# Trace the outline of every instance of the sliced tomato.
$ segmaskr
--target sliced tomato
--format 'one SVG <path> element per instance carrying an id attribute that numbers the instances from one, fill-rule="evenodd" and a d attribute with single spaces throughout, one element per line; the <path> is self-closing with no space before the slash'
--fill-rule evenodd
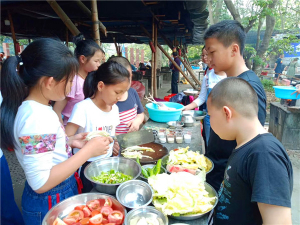
<path id="1" fill-rule="evenodd" d="M 100 211 L 101 210 L 100 203 L 98 200 L 90 200 L 92 201 L 88 201 L 86 204 L 91 211 L 96 210 Z"/>
<path id="2" fill-rule="evenodd" d="M 105 225 L 116 225 L 116 223 L 108 223 Z"/>
<path id="3" fill-rule="evenodd" d="M 108 219 L 109 223 L 123 224 L 122 223 L 124 215 L 119 211 L 116 210 L 112 212 L 108 215 Z"/>
<path id="4" fill-rule="evenodd" d="M 56 218 L 52 225 L 68 225 L 59 218 Z"/>
<path id="5" fill-rule="evenodd" d="M 99 202 L 101 207 L 105 206 L 112 207 L 112 200 L 109 198 L 105 199 L 98 199 Z"/>
<path id="6" fill-rule="evenodd" d="M 89 219 L 89 221 L 90 225 L 96 225 L 101 224 L 101 223 L 103 219 L 103 218 L 102 214 L 98 214 L 93 217 Z"/>
<path id="7" fill-rule="evenodd" d="M 178 151 L 180 149 L 177 148 L 175 149 L 174 150 L 174 151 Z"/>
<path id="8" fill-rule="evenodd" d="M 69 213 L 68 217 L 71 218 L 73 218 L 77 221 L 81 220 L 84 216 L 84 215 L 83 211 L 79 210 L 74 210 L 70 213 Z"/>
<path id="9" fill-rule="evenodd" d="M 101 209 L 101 214 L 102 212 L 103 216 L 108 217 L 109 214 L 113 212 L 113 209 L 111 207 L 105 206 Z"/>
<path id="10" fill-rule="evenodd" d="M 81 210 L 82 211 L 85 206 L 86 208 L 86 205 L 79 205 L 81 206 L 77 206 L 73 209 L 76 210 Z"/>
<path id="11" fill-rule="evenodd" d="M 97 210 L 93 210 L 91 214 L 92 217 L 100 213 L 101 212 Z"/>
<path id="12" fill-rule="evenodd" d="M 70 217 L 67 217 L 63 219 L 64 223 L 66 223 L 68 225 L 72 225 L 78 221 L 74 218 Z"/>
<path id="13" fill-rule="evenodd" d="M 104 224 L 102 225 L 107 224 L 109 223 L 108 220 L 109 219 L 103 218 L 101 224 Z"/>
<path id="14" fill-rule="evenodd" d="M 89 219 L 91 218 L 84 218 L 80 221 L 81 225 L 89 225 Z"/>
<path id="15" fill-rule="evenodd" d="M 91 212 L 88 207 L 84 207 L 83 209 L 84 217 L 88 217 L 91 216 Z"/>

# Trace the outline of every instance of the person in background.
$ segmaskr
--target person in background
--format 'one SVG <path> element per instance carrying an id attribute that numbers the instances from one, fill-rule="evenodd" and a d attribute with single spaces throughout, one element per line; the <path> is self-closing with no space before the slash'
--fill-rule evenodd
<path id="1" fill-rule="evenodd" d="M 299 84 L 297 85 L 296 86 L 297 90 L 290 95 L 292 95 L 296 94 L 296 99 L 300 93 L 300 84 Z"/>
<path id="2" fill-rule="evenodd" d="M 133 65 L 131 63 L 131 71 L 136 71 L 138 69 Z"/>
<path id="3" fill-rule="evenodd" d="M 170 67 L 171 71 L 172 69 L 172 75 L 171 86 L 171 90 L 172 94 L 177 94 L 178 92 L 179 73 L 179 71 L 171 62 Z M 178 54 L 177 52 L 173 52 L 173 54 L 172 54 L 175 62 L 180 68 L 181 62 L 179 58 L 178 59 Z"/>
<path id="4" fill-rule="evenodd" d="M 230 77 L 219 82 L 212 90 L 208 98 L 207 103 L 208 110 L 211 120 L 211 127 L 223 140 L 235 140 L 237 144 L 232 153 L 227 163 L 225 171 L 223 175 L 224 179 L 219 190 L 219 200 L 215 210 L 214 225 L 220 225 L 246 224 L 257 225 L 265 224 L 272 225 L 283 225 L 292 224 L 291 213 L 291 199 L 293 187 L 293 171 L 291 162 L 282 144 L 270 133 L 265 130 L 258 118 L 258 99 L 257 94 L 248 82 L 241 78 L 234 77 Z"/>
<path id="5" fill-rule="evenodd" d="M 295 79 L 295 75 L 298 71 L 298 62 L 299 58 L 294 58 L 290 63 L 288 66 L 287 73 L 287 75 L 286 73 L 288 79 L 293 80 L 294 77 Z"/>
<path id="6" fill-rule="evenodd" d="M 201 89 L 200 93 L 196 99 L 191 103 L 190 104 L 185 106 L 183 110 L 191 110 L 196 108 L 200 106 L 205 103 L 206 103 L 208 95 L 212 89 L 218 82 L 227 77 L 225 72 L 221 71 L 215 73 L 214 69 L 210 67 L 210 63 L 208 58 L 203 56 L 203 61 L 207 64 L 209 69 L 205 71 L 205 73 L 204 77 L 202 81 Z M 204 123 L 205 137 L 205 141 L 206 145 L 208 144 L 210 133 L 210 124 L 209 115 L 206 115 L 204 119 Z M 202 55 L 206 55 L 207 57 L 207 53 L 204 46 L 202 50 Z"/>
<path id="7" fill-rule="evenodd" d="M 284 58 L 284 54 L 280 54 L 278 59 L 276 61 L 274 66 L 275 76 L 275 80 L 279 80 L 278 79 L 282 73 L 284 69 L 284 67 L 282 63 L 283 63 L 282 59 Z"/>
<path id="8" fill-rule="evenodd" d="M 83 89 L 83 85 L 86 78 L 88 74 L 98 69 L 101 64 L 103 60 L 103 53 L 104 51 L 100 48 L 98 44 L 92 40 L 84 40 L 83 35 L 79 35 L 74 38 L 74 42 L 76 46 L 74 53 L 79 63 L 79 69 L 73 80 L 71 91 L 63 101 L 56 102 L 54 105 L 54 110 L 57 114 L 62 124 L 66 125 L 69 118 L 72 112 L 74 105 L 84 99 Z"/>
<path id="9" fill-rule="evenodd" d="M 74 174 L 80 166 L 90 158 L 106 154 L 110 144 L 113 140 L 109 137 L 100 137 L 94 138 L 88 142 L 85 141 L 86 133 L 78 134 L 74 136 L 67 137 L 57 115 L 49 105 L 49 101 L 62 101 L 71 88 L 73 78 L 78 69 L 78 62 L 65 44 L 49 38 L 42 38 L 30 43 L 19 56 L 12 56 L 4 62 L 1 72 L 1 78 L 3 101 L 1 105 L 1 149 L 14 149 L 18 160 L 26 176 L 26 181 L 22 197 L 22 208 L 23 218 L 26 225 L 41 225 L 43 218 L 50 209 L 61 201 L 79 193 L 77 183 Z M 75 155 L 71 155 L 71 147 L 82 149 Z M 18 72 L 15 69 L 22 63 Z"/>
<path id="10" fill-rule="evenodd" d="M 224 71 L 227 75 L 227 77 L 238 77 L 244 79 L 253 87 L 257 94 L 258 98 L 258 118 L 262 125 L 264 125 L 266 117 L 266 95 L 262 84 L 258 76 L 253 71 L 249 70 L 245 64 L 243 57 L 243 53 L 245 44 L 246 32 L 245 34 L 244 29 L 240 23 L 234 20 L 224 20 L 209 27 L 204 35 L 205 45 L 208 55 L 210 65 L 214 70 L 215 72 Z M 212 160 L 214 164 L 214 169 L 206 177 L 207 182 L 213 186 L 218 191 L 222 182 L 225 169 L 228 159 L 236 145 L 236 141 L 223 140 L 211 129 L 206 156 Z"/>
<path id="11" fill-rule="evenodd" d="M 96 72 L 88 76 L 84 84 L 84 91 L 85 99 L 75 105 L 66 127 L 66 132 L 68 136 L 71 136 L 82 132 L 105 131 L 112 137 L 114 137 L 116 129 L 120 122 L 118 108 L 116 104 L 127 90 L 130 84 L 130 75 L 127 69 L 118 63 L 113 61 L 108 61 L 100 66 Z M 82 193 L 89 193 L 93 188 L 93 184 L 84 175 L 84 169 L 92 162 L 101 158 L 111 157 L 113 150 L 113 143 L 111 143 L 107 152 L 107 153 L 100 156 L 89 158 L 82 166 L 79 171 L 79 175 L 82 181 L 83 187 Z M 80 152 L 79 148 L 73 149 L 75 156 Z"/>

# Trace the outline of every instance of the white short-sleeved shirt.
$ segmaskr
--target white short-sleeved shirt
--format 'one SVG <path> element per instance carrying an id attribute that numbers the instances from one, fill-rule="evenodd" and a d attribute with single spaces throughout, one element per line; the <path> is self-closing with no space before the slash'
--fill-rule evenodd
<path id="1" fill-rule="evenodd" d="M 197 105 L 198 106 L 202 105 L 206 100 L 207 95 L 207 91 L 208 89 L 212 89 L 219 81 L 227 77 L 226 75 L 222 76 L 215 74 L 214 69 L 209 69 L 211 70 L 208 70 L 206 75 L 204 77 L 202 83 L 201 90 L 199 95 L 194 101 Z"/>
<path id="2" fill-rule="evenodd" d="M 75 105 L 71 115 L 67 123 L 73 123 L 79 125 L 77 133 L 90 132 L 100 130 L 106 131 L 112 137 L 116 136 L 115 135 L 116 126 L 118 126 L 120 122 L 119 117 L 119 110 L 117 105 L 113 105 L 111 112 L 105 112 L 98 108 L 90 98 L 88 98 L 76 104 Z M 113 143 L 111 143 L 107 154 L 96 157 L 91 158 L 87 161 L 93 161 L 102 158 L 108 157 L 112 155 L 113 147 Z M 78 149 L 74 149 L 74 154 L 80 150 Z"/>
<path id="3" fill-rule="evenodd" d="M 32 100 L 28 100 L 23 102 L 19 108 L 15 119 L 14 128 L 14 135 L 16 144 L 15 149 L 16 156 L 24 171 L 28 182 L 32 189 L 36 190 L 42 187 L 47 181 L 50 175 L 50 171 L 52 167 L 68 159 L 71 154 L 71 149 L 67 144 L 67 140 L 68 140 L 63 127 L 59 121 L 57 114 L 53 111 L 51 106 L 44 105 Z"/>

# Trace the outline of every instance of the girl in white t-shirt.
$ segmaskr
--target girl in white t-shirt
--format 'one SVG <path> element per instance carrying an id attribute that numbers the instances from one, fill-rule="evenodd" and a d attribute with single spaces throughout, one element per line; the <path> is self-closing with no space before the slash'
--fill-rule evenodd
<path id="1" fill-rule="evenodd" d="M 72 112 L 74 105 L 80 101 L 84 100 L 83 85 L 85 80 L 89 73 L 97 70 L 100 65 L 101 65 L 104 53 L 103 49 L 94 41 L 89 39 L 84 39 L 84 36 L 81 34 L 74 38 L 74 42 L 76 46 L 74 53 L 79 63 L 79 67 L 78 72 L 74 77 L 70 93 L 66 97 L 64 100 L 56 102 L 53 107 L 54 111 L 56 112 L 59 117 L 61 122 L 66 126 L 68 120 Z M 61 118 L 63 114 L 63 119 Z"/>
<path id="2" fill-rule="evenodd" d="M 110 138 L 95 138 L 88 142 L 84 141 L 86 134 L 78 134 L 74 136 L 67 137 L 58 117 L 49 105 L 49 101 L 62 101 L 70 90 L 74 75 L 78 69 L 78 63 L 69 49 L 59 41 L 47 38 L 43 38 L 30 43 L 20 56 L 12 56 L 3 63 L 1 81 L 3 100 L 1 107 L 1 149 L 13 148 L 26 176 L 26 181 L 22 199 L 22 208 L 25 225 L 40 225 L 46 213 L 59 202 L 71 196 L 78 194 L 77 184 L 74 174 L 79 167 L 91 157 L 107 154 L 110 142 L 114 141 Z M 71 157 L 71 147 L 82 148 L 77 154 Z M 16 69 L 21 61 L 22 63 L 17 74 Z"/>
<path id="3" fill-rule="evenodd" d="M 201 90 L 199 95 L 193 102 L 188 105 L 186 105 L 184 110 L 191 110 L 196 108 L 200 106 L 207 101 L 207 98 L 210 92 L 215 85 L 221 80 L 227 77 L 226 73 L 222 71 L 217 73 L 215 73 L 214 69 L 210 68 L 210 62 L 207 56 L 207 52 L 204 45 L 202 49 L 202 61 L 208 65 L 208 69 L 205 71 L 205 75 L 202 81 Z M 208 143 L 210 135 L 210 120 L 209 115 L 206 115 L 204 119 L 204 127 L 206 140 L 206 145 L 207 147 Z"/>
<path id="4" fill-rule="evenodd" d="M 130 74 L 128 70 L 120 64 L 112 60 L 101 65 L 95 73 L 88 75 L 84 84 L 84 93 L 86 99 L 76 104 L 68 121 L 66 128 L 67 135 L 75 135 L 76 133 L 89 132 L 100 130 L 108 132 L 112 138 L 115 134 L 116 126 L 120 124 L 119 115 L 119 111 L 116 104 L 127 90 L 130 82 Z M 113 147 L 113 143 L 112 143 L 107 153 L 107 154 L 91 158 L 82 166 L 79 172 L 80 177 L 83 183 L 83 193 L 92 191 L 93 186 L 91 182 L 84 177 L 84 168 L 92 161 L 102 158 L 109 157 L 112 155 Z M 74 149 L 75 155 L 79 149 Z"/>

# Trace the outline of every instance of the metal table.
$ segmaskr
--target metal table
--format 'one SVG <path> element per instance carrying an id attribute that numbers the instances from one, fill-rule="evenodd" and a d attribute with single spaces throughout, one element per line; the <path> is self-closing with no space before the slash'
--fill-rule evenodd
<path id="1" fill-rule="evenodd" d="M 193 127 L 184 127 L 183 130 L 192 132 L 192 136 L 191 143 L 184 143 L 180 144 L 176 143 L 172 144 L 167 143 L 163 144 L 161 144 L 169 150 L 167 151 L 180 147 L 185 147 L 189 146 L 190 150 L 197 151 L 198 151 L 203 154 L 204 150 L 202 146 L 203 142 L 203 140 L 201 134 L 200 122 L 199 121 L 195 121 Z M 168 217 L 169 221 L 169 225 L 175 224 L 179 223 L 189 225 L 207 225 L 208 223 L 208 219 L 209 213 L 207 213 L 207 214 L 200 218 L 195 220 L 185 221 L 178 220 Z M 167 128 L 167 124 L 166 123 L 162 123 L 154 122 L 150 118 L 142 128 L 144 131 L 144 129 L 153 128 Z M 94 188 L 91 192 L 96 192 L 98 191 Z M 115 195 L 111 195 L 114 196 L 115 198 Z"/>

